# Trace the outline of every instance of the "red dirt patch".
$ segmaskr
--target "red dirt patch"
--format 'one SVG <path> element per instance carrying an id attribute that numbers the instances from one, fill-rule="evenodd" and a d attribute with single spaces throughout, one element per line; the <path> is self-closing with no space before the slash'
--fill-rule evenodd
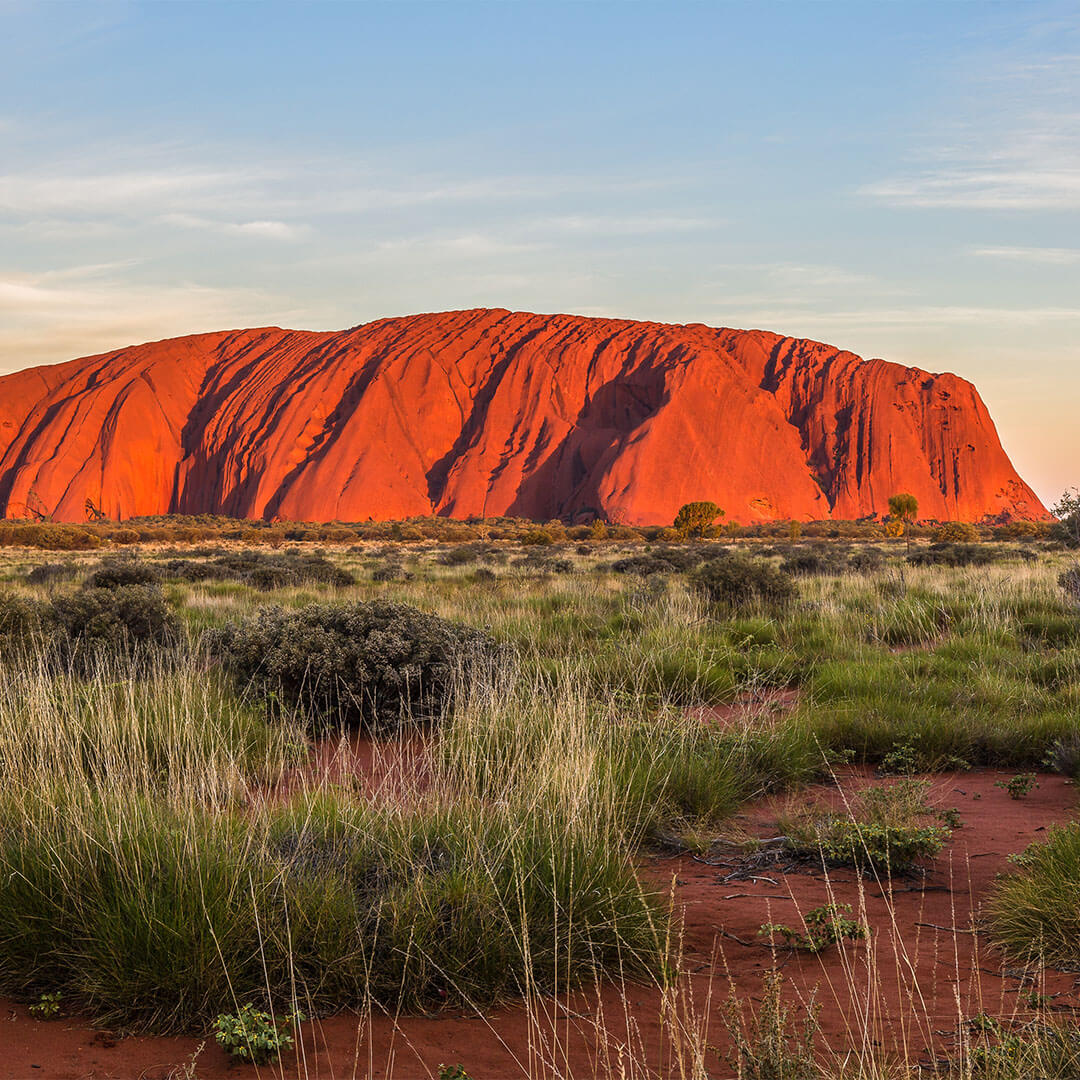
<path id="1" fill-rule="evenodd" d="M 801 691 L 796 688 L 768 689 L 741 695 L 733 701 L 722 705 L 703 706 L 688 710 L 688 715 L 699 719 L 704 723 L 722 727 L 747 724 L 753 721 L 768 719 L 793 711 L 800 701 Z"/>
<path id="2" fill-rule="evenodd" d="M 832 1045 L 908 1047 L 912 1060 L 950 1047 L 960 1018 L 982 1012 L 1024 1016 L 1030 1011 L 1025 996 L 1032 988 L 1052 998 L 1051 1008 L 1064 1012 L 1080 1008 L 1075 975 L 1050 972 L 1043 986 L 1027 984 L 1019 971 L 1005 970 L 983 934 L 969 932 L 996 874 L 1007 867 L 1007 856 L 1043 836 L 1047 827 L 1073 819 L 1078 791 L 1059 776 L 1040 775 L 1040 787 L 1023 800 L 1014 800 L 993 785 L 1012 773 L 988 770 L 933 777 L 932 802 L 959 809 L 963 825 L 923 879 L 898 879 L 885 887 L 844 870 L 782 874 L 765 870 L 756 881 L 724 882 L 729 869 L 684 856 L 643 860 L 643 876 L 665 888 L 673 882 L 677 906 L 685 915 L 684 957 L 689 986 L 701 1010 L 713 986 L 707 1041 L 725 1042 L 719 1014 L 726 991 L 725 964 L 741 995 L 759 997 L 761 975 L 774 961 L 756 933 L 769 920 L 797 924 L 798 914 L 833 900 L 865 909 L 874 940 L 812 956 L 777 953 L 793 994 L 805 994 L 818 985 L 822 1027 Z M 197 1063 L 199 1080 L 252 1076 L 373 1077 L 415 1080 L 436 1076 L 439 1063 L 463 1063 L 475 1080 L 507 1080 L 512 1077 L 611 1076 L 621 1047 L 644 1045 L 648 1061 L 659 1075 L 672 1075 L 670 1044 L 660 1019 L 658 993 L 646 987 L 627 987 L 625 1012 L 620 988 L 608 984 L 598 996 L 585 993 L 536 1003 L 544 1018 L 532 1025 L 524 1008 L 499 1009 L 482 1018 L 451 1015 L 363 1020 L 349 1013 L 305 1025 L 300 1062 L 259 1071 L 250 1066 L 230 1070 L 224 1053 L 209 1040 Z M 37 1021 L 23 1007 L 0 1002 L 0 1059 L 4 1076 L 94 1080 L 178 1077 L 202 1039 L 122 1038 L 113 1046 L 76 1020 Z M 752 835 L 773 836 L 778 802 L 766 800 L 747 809 L 740 822 Z M 840 781 L 850 791 L 872 781 L 866 770 L 848 770 Z M 596 1033 L 597 1008 L 607 1019 L 607 1041 Z M 726 1074 L 718 1058 L 708 1057 L 716 1075 Z M 830 789 L 808 792 L 818 798 Z"/>
<path id="3" fill-rule="evenodd" d="M 420 732 L 393 739 L 374 739 L 362 733 L 352 733 L 341 737 L 316 740 L 308 761 L 285 772 L 265 796 L 271 801 L 283 801 L 302 788 L 345 786 L 364 798 L 399 802 L 427 789 L 432 781 L 430 770 L 430 737 Z"/>

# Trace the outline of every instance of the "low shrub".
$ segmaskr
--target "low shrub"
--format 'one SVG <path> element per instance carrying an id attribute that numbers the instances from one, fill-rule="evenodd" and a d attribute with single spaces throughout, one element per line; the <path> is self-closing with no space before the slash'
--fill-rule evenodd
<path id="1" fill-rule="evenodd" d="M 771 942 L 778 936 L 783 938 L 785 946 L 797 950 L 816 954 L 844 940 L 855 941 L 865 939 L 869 933 L 865 926 L 849 917 L 851 910 L 850 905 L 833 903 L 808 911 L 803 918 L 805 931 L 782 924 L 770 923 L 761 925 L 759 935 L 769 937 Z"/>
<path id="2" fill-rule="evenodd" d="M 388 582 L 409 580 L 413 576 L 411 572 L 405 570 L 402 564 L 395 562 L 387 562 L 378 566 L 372 571 L 371 580 L 375 582 Z"/>
<path id="3" fill-rule="evenodd" d="M 86 669 L 102 654 L 131 657 L 148 647 L 167 647 L 179 638 L 180 624 L 158 589 L 144 585 L 120 585 L 110 588 L 88 588 L 75 593 L 56 596 L 51 607 L 61 652 L 78 667 Z"/>
<path id="4" fill-rule="evenodd" d="M 74 561 L 60 562 L 39 564 L 31 569 L 26 576 L 26 584 L 41 586 L 49 586 L 73 580 L 79 575 L 80 567 Z"/>
<path id="5" fill-rule="evenodd" d="M 1062 775 L 1080 781 L 1080 733 L 1074 733 L 1066 737 L 1056 740 L 1051 748 L 1045 763 Z"/>
<path id="6" fill-rule="evenodd" d="M 796 576 L 840 575 L 848 570 L 848 561 L 844 551 L 836 548 L 812 548 L 795 552 L 781 562 L 781 571 Z"/>
<path id="7" fill-rule="evenodd" d="M 26 650 L 35 650 L 50 637 L 54 630 L 54 618 L 51 604 L 13 594 L 0 594 L 0 655 L 7 655 Z"/>
<path id="8" fill-rule="evenodd" d="M 876 548 L 864 548 L 851 554 L 848 560 L 849 569 L 855 573 L 871 573 L 881 569 L 884 565 L 886 560 L 884 554 Z"/>
<path id="9" fill-rule="evenodd" d="M 447 566 L 463 566 L 477 561 L 483 558 L 489 549 L 487 544 L 464 544 L 441 550 L 435 557 L 435 562 Z"/>
<path id="10" fill-rule="evenodd" d="M 573 573 L 574 565 L 571 559 L 558 556 L 543 548 L 534 548 L 527 554 L 514 560 L 512 565 L 528 572 L 547 574 L 558 574 Z"/>
<path id="11" fill-rule="evenodd" d="M 611 570 L 616 573 L 646 576 L 676 572 L 688 572 L 699 566 L 710 558 L 715 550 L 705 546 L 661 546 L 650 551 L 621 558 L 611 563 Z"/>
<path id="12" fill-rule="evenodd" d="M 154 585 L 160 582 L 161 576 L 156 568 L 135 558 L 105 559 L 91 574 L 87 580 L 87 586 L 94 588 L 104 588 L 108 589 L 134 585 Z"/>
<path id="13" fill-rule="evenodd" d="M 911 564 L 918 566 L 945 566 L 955 568 L 988 565 L 1001 558 L 1003 553 L 987 546 L 969 543 L 933 543 L 927 549 L 911 553 L 906 560 Z"/>
<path id="14" fill-rule="evenodd" d="M 956 521 L 942 523 L 933 533 L 934 540 L 939 543 L 966 544 L 978 543 L 980 537 L 979 530 L 971 523 Z"/>
<path id="15" fill-rule="evenodd" d="M 732 990 L 722 1019 L 733 1047 L 732 1053 L 723 1060 L 741 1080 L 822 1080 L 823 1074 L 817 1059 L 816 1041 L 820 1031 L 819 1008 L 813 998 L 803 1007 L 801 1020 L 796 1020 L 798 1006 L 787 1003 L 783 990 L 784 977 L 779 970 L 773 969 L 763 974 L 760 1002 L 747 1020 L 747 1011 Z"/>
<path id="16" fill-rule="evenodd" d="M 268 553 L 248 550 L 228 553 L 208 562 L 185 559 L 172 560 L 164 567 L 170 577 L 193 582 L 212 580 L 239 582 L 264 591 L 310 584 L 323 584 L 339 588 L 355 584 L 353 575 L 322 555 L 289 552 L 281 553 Z"/>
<path id="17" fill-rule="evenodd" d="M 277 1022 L 268 1013 L 258 1010 L 249 1002 L 242 1006 L 237 1014 L 220 1014 L 214 1022 L 215 1039 L 232 1058 L 258 1065 L 269 1064 L 278 1060 L 282 1051 L 290 1048 L 294 1041 L 291 1033 L 295 1023 L 303 1017 L 290 1015 Z"/>
<path id="18" fill-rule="evenodd" d="M 1076 604 L 1080 604 L 1080 564 L 1074 564 L 1059 575 L 1058 584 L 1069 600 Z"/>
<path id="19" fill-rule="evenodd" d="M 840 812 L 821 806 L 805 807 L 781 823 L 789 848 L 797 854 L 818 858 L 831 865 L 856 867 L 867 872 L 890 874 L 910 871 L 918 861 L 938 854 L 951 834 L 951 829 L 926 803 L 929 782 L 906 778 L 888 786 L 871 786 L 850 799 L 847 807 Z"/>
<path id="20" fill-rule="evenodd" d="M 739 608 L 757 602 L 769 607 L 783 607 L 796 598 L 797 590 L 793 577 L 769 562 L 734 554 L 729 554 L 702 564 L 693 574 L 692 583 L 696 590 L 712 604 Z"/>
<path id="21" fill-rule="evenodd" d="M 656 574 L 670 574 L 677 569 L 673 563 L 657 554 L 639 554 L 616 560 L 611 565 L 612 572 L 620 574 L 636 575 L 646 577 Z"/>
<path id="22" fill-rule="evenodd" d="M 491 650 L 491 639 L 478 631 L 397 602 L 373 601 L 353 604 L 311 604 L 297 611 L 274 607 L 262 608 L 255 616 L 211 633 L 210 646 L 241 684 L 257 686 L 262 692 L 304 712 L 319 731 L 345 725 L 387 733 L 411 722 L 440 718 L 452 701 L 460 666 Z"/>

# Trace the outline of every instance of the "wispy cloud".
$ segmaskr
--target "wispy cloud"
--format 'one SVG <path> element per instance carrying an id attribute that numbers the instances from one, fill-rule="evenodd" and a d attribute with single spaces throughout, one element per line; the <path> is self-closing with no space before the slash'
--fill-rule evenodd
<path id="1" fill-rule="evenodd" d="M 628 236 L 658 234 L 667 235 L 691 232 L 700 232 L 723 227 L 728 224 L 726 219 L 655 213 L 641 213 L 625 215 L 583 214 L 563 215 L 542 218 L 527 224 L 528 229 L 535 231 L 597 236 Z"/>
<path id="2" fill-rule="evenodd" d="M 127 215 L 176 202 L 201 205 L 236 201 L 245 190 L 249 192 L 257 176 L 247 172 L 207 170 L 157 169 L 134 171 L 117 171 L 83 174 L 69 173 L 59 166 L 46 171 L 0 175 L 0 210 L 13 214 L 102 213 L 115 212 Z"/>
<path id="3" fill-rule="evenodd" d="M 310 231 L 308 226 L 279 220 L 267 219 L 238 222 L 216 220 L 194 215 L 173 213 L 164 215 L 159 219 L 162 223 L 181 228 L 201 230 L 234 236 L 243 236 L 281 240 L 295 240 L 303 238 Z"/>
<path id="4" fill-rule="evenodd" d="M 1080 64 L 1074 54 L 1047 55 L 1035 62 L 1006 55 L 982 56 L 968 73 L 960 107 L 952 114 L 933 118 L 923 134 L 910 171 L 872 181 L 860 189 L 862 195 L 893 206 L 982 210 L 1072 210 L 1080 207 Z"/>
<path id="5" fill-rule="evenodd" d="M 534 242 L 521 242 L 492 233 L 478 232 L 452 233 L 440 231 L 431 233 L 390 239 L 380 242 L 367 257 L 373 259 L 400 254 L 412 256 L 419 252 L 430 255 L 458 258 L 478 258 L 497 257 L 538 251 L 546 245 Z"/>
<path id="6" fill-rule="evenodd" d="M 1031 246 L 985 246 L 971 249 L 971 254 L 978 257 L 996 259 L 1056 265 L 1069 265 L 1080 263 L 1080 248 L 1045 247 Z"/>
<path id="7" fill-rule="evenodd" d="M 1074 161 L 1064 160 L 1054 165 L 1022 167 L 1000 168 L 983 161 L 973 161 L 964 166 L 927 171 L 912 177 L 883 181 L 863 186 L 862 194 L 892 205 L 922 208 L 949 208 L 983 210 L 1063 210 L 1080 209 L 1080 152 Z"/>
<path id="8" fill-rule="evenodd" d="M 1010 308 L 954 305 L 916 305 L 892 308 L 835 309 L 769 306 L 766 298 L 760 298 L 761 306 L 752 306 L 744 296 L 724 305 L 746 325 L 748 320 L 759 326 L 814 328 L 874 328 L 919 326 L 1038 327 L 1051 323 L 1061 324 L 1080 323 L 1080 307 L 1052 307 Z"/>

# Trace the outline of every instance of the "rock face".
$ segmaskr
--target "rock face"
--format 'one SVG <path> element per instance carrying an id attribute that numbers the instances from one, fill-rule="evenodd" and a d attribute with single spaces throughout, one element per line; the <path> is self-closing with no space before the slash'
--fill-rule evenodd
<path id="1" fill-rule="evenodd" d="M 62 520 L 82 520 L 87 497 L 111 517 L 210 512 L 250 518 L 357 521 L 433 514 L 583 519 L 596 515 L 633 524 L 670 524 L 682 503 L 709 498 L 724 507 L 730 520 L 853 518 L 886 511 L 888 495 L 906 490 L 918 497 L 921 518 L 978 520 L 991 516 L 1046 517 L 1044 506 L 1013 469 L 975 387 L 952 374 L 936 375 L 773 333 L 477 309 L 382 320 L 337 333 L 261 329 L 204 334 L 143 345 L 0 377 L 0 511 L 25 517 L 27 503 Z"/>

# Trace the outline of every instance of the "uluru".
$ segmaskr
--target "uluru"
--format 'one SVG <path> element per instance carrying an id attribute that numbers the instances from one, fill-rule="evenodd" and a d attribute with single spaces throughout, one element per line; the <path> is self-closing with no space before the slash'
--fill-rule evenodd
<path id="1" fill-rule="evenodd" d="M 709 498 L 725 508 L 729 520 L 856 518 L 887 512 L 888 496 L 902 490 L 916 495 L 923 519 L 1044 518 L 1047 510 L 1013 468 L 975 386 L 958 377 L 861 357 L 821 343 L 762 331 L 481 309 L 378 320 L 336 333 L 265 328 L 200 334 L 146 344 L 0 377 L 0 508 L 7 517 L 24 517 L 29 502 L 59 520 L 82 520 L 87 498 L 112 519 L 170 513 L 218 513 L 242 518 L 357 521 L 426 515 L 582 519 L 597 517 L 634 524 L 670 524 L 682 503 Z"/>

